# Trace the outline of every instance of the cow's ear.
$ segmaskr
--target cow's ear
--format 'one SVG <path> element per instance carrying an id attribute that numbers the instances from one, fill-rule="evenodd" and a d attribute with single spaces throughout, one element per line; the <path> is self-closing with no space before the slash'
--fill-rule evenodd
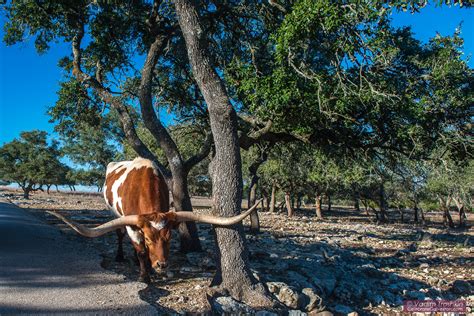
<path id="1" fill-rule="evenodd" d="M 178 228 L 180 222 L 176 221 L 176 216 L 175 212 L 166 212 L 168 213 L 164 213 L 164 214 L 169 225 L 172 229 L 174 229 Z"/>
<path id="2" fill-rule="evenodd" d="M 149 225 L 149 220 L 147 219 L 145 215 L 139 215 L 139 219 L 137 223 L 137 226 L 141 229 L 143 229 L 148 223 Z"/>

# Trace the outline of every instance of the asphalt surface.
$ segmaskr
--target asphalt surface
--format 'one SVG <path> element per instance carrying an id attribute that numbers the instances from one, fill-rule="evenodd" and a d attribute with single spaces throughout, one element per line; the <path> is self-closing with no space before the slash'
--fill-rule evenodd
<path id="1" fill-rule="evenodd" d="M 86 249 L 86 245 L 75 243 L 65 238 L 57 228 L 46 224 L 20 208 L 5 201 L 0 200 L 0 315 L 21 314 L 70 314 L 115 315 L 119 314 L 134 315 L 149 315 L 158 314 L 155 308 L 140 299 L 139 292 L 145 291 L 145 284 L 127 280 L 123 276 L 104 270 L 100 265 L 100 258 L 99 254 L 90 249 Z"/>

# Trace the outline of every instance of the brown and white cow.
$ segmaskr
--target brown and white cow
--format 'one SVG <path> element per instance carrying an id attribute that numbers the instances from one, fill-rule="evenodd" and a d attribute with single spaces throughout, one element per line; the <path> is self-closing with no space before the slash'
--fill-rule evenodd
<path id="1" fill-rule="evenodd" d="M 106 179 L 104 187 L 104 196 L 107 204 L 113 211 L 118 218 L 94 228 L 85 227 L 68 219 L 57 213 L 49 212 L 63 221 L 80 234 L 87 237 L 98 237 L 108 232 L 116 230 L 119 238 L 117 260 L 123 259 L 122 241 L 124 233 L 121 229 L 125 227 L 135 249 L 140 265 L 140 280 L 149 282 L 149 266 L 155 269 L 165 268 L 169 255 L 171 231 L 181 221 L 195 221 L 224 226 L 232 225 L 241 221 L 256 208 L 257 204 L 245 212 L 237 216 L 226 218 L 188 212 L 181 212 L 169 211 L 169 192 L 166 182 L 152 161 L 142 158 L 137 158 L 132 161 L 113 162 L 107 166 Z"/>

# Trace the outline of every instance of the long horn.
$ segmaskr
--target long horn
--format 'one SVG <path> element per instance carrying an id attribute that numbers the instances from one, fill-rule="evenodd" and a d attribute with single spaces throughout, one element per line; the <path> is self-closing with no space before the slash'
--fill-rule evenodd
<path id="1" fill-rule="evenodd" d="M 197 214 L 193 212 L 181 211 L 175 212 L 176 216 L 176 220 L 179 222 L 189 221 L 193 221 L 205 223 L 222 226 L 229 226 L 237 223 L 241 221 L 253 212 L 261 201 L 263 199 L 260 199 L 250 208 L 246 211 L 236 216 L 230 217 L 222 217 L 204 214 Z"/>
<path id="2" fill-rule="evenodd" d="M 51 211 L 46 212 L 58 218 L 64 222 L 68 225 L 78 233 L 84 236 L 89 237 L 98 237 L 105 234 L 109 232 L 125 226 L 135 226 L 138 224 L 139 216 L 137 215 L 130 215 L 121 217 L 110 221 L 99 226 L 93 228 L 89 228 L 75 222 L 65 217 L 58 213 Z"/>

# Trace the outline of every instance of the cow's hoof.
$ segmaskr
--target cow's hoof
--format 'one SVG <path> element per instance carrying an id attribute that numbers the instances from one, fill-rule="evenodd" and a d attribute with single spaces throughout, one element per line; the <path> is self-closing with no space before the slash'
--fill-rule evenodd
<path id="1" fill-rule="evenodd" d="M 144 283 L 149 284 L 151 283 L 151 279 L 150 279 L 149 275 L 143 275 L 145 276 L 140 275 L 138 279 L 138 281 Z"/>

